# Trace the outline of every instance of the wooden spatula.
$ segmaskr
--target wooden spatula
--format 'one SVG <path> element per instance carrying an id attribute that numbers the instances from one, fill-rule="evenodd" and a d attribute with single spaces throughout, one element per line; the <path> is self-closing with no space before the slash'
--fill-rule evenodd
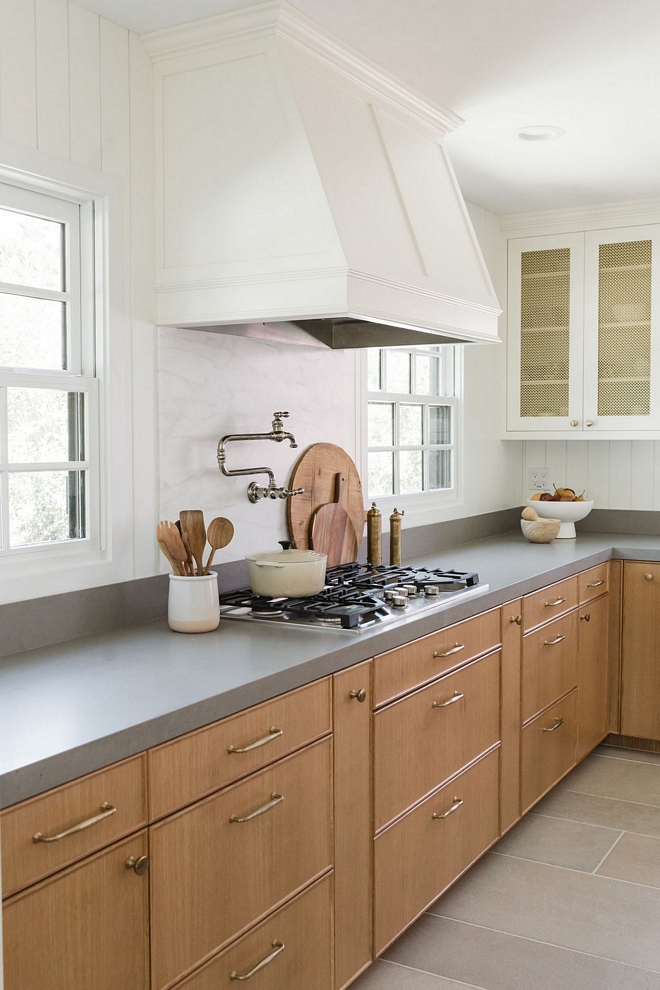
<path id="1" fill-rule="evenodd" d="M 186 549 L 189 547 L 195 562 L 197 575 L 202 575 L 204 570 L 203 561 L 203 556 L 207 540 L 206 529 L 202 510 L 181 510 L 180 515 L 181 531 Z"/>
<path id="2" fill-rule="evenodd" d="M 357 560 L 358 540 L 354 525 L 342 503 L 346 476 L 341 474 L 336 474 L 335 502 L 324 504 L 314 513 L 311 523 L 310 542 L 313 549 L 328 554 L 327 566 L 331 567 Z"/>

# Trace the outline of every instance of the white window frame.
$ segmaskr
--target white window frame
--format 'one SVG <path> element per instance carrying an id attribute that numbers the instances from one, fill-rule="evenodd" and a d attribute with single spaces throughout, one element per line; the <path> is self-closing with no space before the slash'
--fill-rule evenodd
<path id="1" fill-rule="evenodd" d="M 394 507 L 405 510 L 408 525 L 420 525 L 433 523 L 454 516 L 453 510 L 463 504 L 463 347 L 459 345 L 446 345 L 454 350 L 453 395 L 420 395 L 412 393 L 370 392 L 368 386 L 368 349 L 361 350 L 356 370 L 357 398 L 358 409 L 356 447 L 358 451 L 365 501 L 376 501 L 384 516 L 390 513 Z M 371 400 L 395 403 L 433 405 L 451 405 L 453 409 L 453 487 L 449 489 L 430 490 L 408 494 L 373 496 L 368 492 L 368 404 Z M 415 349 L 409 346 L 395 349 L 407 351 Z M 381 348 L 388 351 L 396 348 Z M 395 449 L 409 449 L 404 446 Z"/>
<path id="2" fill-rule="evenodd" d="M 17 205 L 28 194 L 42 194 L 62 201 L 64 214 L 71 203 L 80 211 L 81 281 L 80 303 L 81 351 L 73 354 L 74 368 L 61 372 L 2 372 L 0 385 L 36 384 L 87 393 L 91 401 L 86 402 L 86 424 L 88 485 L 87 494 L 89 534 L 85 538 L 25 547 L 0 553 L 0 604 L 129 580 L 133 575 L 132 440 L 130 429 L 130 320 L 123 288 L 124 277 L 122 181 L 116 177 L 0 140 L 0 182 L 14 188 Z"/>

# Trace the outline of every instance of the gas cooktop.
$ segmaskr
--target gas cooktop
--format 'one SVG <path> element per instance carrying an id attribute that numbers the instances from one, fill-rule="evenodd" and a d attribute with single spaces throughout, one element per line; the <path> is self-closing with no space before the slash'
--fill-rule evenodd
<path id="1" fill-rule="evenodd" d="M 358 633 L 385 623 L 390 624 L 423 611 L 439 610 L 457 601 L 484 593 L 490 586 L 480 582 L 475 572 L 382 565 L 375 566 L 350 563 L 327 569 L 325 589 L 317 595 L 301 598 L 263 598 L 254 596 L 249 588 L 220 596 L 220 614 L 227 618 L 327 629 Z"/>

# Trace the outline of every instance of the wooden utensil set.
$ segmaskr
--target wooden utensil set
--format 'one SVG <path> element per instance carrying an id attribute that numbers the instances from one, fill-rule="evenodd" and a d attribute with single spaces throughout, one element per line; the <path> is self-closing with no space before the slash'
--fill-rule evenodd
<path id="1" fill-rule="evenodd" d="M 199 510 L 182 510 L 178 522 L 160 521 L 157 527 L 156 534 L 160 548 L 170 563 L 173 573 L 178 576 L 201 576 L 209 573 L 216 550 L 224 548 L 230 543 L 234 533 L 233 523 L 223 517 L 215 517 L 206 529 L 203 512 Z M 203 557 L 207 542 L 212 548 L 204 565 Z"/>

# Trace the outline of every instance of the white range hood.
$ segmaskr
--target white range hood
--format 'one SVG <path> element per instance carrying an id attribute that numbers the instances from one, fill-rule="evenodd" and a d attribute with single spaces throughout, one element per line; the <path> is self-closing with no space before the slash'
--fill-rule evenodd
<path id="1" fill-rule="evenodd" d="M 429 341 L 497 341 L 498 302 L 442 140 L 462 120 L 434 105 L 324 32 L 289 4 L 275 1 L 142 37 L 155 65 L 158 232 L 160 256 L 157 275 L 158 323 L 302 342 L 315 338 L 328 346 L 364 346 Z"/>

